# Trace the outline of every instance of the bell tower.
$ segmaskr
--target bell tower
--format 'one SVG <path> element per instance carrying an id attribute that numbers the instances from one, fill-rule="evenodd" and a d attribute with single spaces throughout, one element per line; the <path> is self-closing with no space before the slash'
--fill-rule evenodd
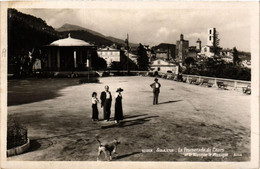
<path id="1" fill-rule="evenodd" d="M 196 51 L 201 51 L 201 40 L 199 38 L 196 42 Z"/>

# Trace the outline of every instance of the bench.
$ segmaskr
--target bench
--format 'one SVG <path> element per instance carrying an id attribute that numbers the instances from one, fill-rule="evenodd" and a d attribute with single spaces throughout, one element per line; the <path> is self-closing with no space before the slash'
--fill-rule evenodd
<path id="1" fill-rule="evenodd" d="M 186 83 L 187 79 L 185 76 L 182 80 L 183 83 Z"/>
<path id="2" fill-rule="evenodd" d="M 189 82 L 190 84 L 198 82 L 197 81 L 197 79 L 195 78 L 193 78 L 189 80 Z"/>
<path id="3" fill-rule="evenodd" d="M 243 87 L 242 88 L 243 93 L 247 94 L 251 94 L 251 84 L 247 85 L 249 86 Z"/>
<path id="4" fill-rule="evenodd" d="M 217 82 L 217 84 L 218 88 L 227 90 L 227 84 L 224 84 L 224 82 Z"/>
<path id="5" fill-rule="evenodd" d="M 213 85 L 211 82 L 210 84 L 208 79 L 203 79 L 201 83 L 199 84 L 202 85 L 206 84 L 207 87 L 212 87 Z"/>

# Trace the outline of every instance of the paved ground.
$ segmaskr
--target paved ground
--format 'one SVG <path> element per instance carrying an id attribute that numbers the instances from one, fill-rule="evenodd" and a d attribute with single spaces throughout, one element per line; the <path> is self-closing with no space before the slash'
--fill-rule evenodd
<path id="1" fill-rule="evenodd" d="M 242 92 L 228 90 L 222 90 L 161 79 L 159 81 L 162 86 L 159 101 L 160 105 L 152 105 L 152 93 L 149 85 L 153 82 L 153 78 L 149 77 L 108 77 L 100 79 L 100 83 L 90 83 L 67 87 L 59 90 L 56 97 L 32 103 L 17 105 L 8 107 L 8 114 L 14 116 L 28 128 L 32 145 L 30 151 L 24 154 L 7 158 L 10 160 L 44 160 L 91 161 L 96 160 L 98 143 L 94 137 L 97 133 L 101 138 L 102 142 L 110 141 L 114 138 L 118 138 L 121 142 L 118 148 L 118 155 L 115 161 L 245 161 L 250 160 L 250 97 L 242 94 Z M 109 85 L 111 93 L 115 93 L 116 88 L 120 87 L 124 89 L 123 96 L 123 106 L 125 119 L 119 126 L 111 122 L 91 122 L 91 92 L 96 91 L 99 96 L 105 85 Z M 10 81 L 8 90 L 15 93 L 15 85 Z M 195 148 L 205 149 L 211 151 L 211 156 L 207 153 L 197 153 L 205 150 L 194 150 Z M 181 150 L 188 152 L 188 149 L 193 149 L 195 154 L 182 153 Z M 158 152 L 158 148 L 173 152 Z M 103 113 L 99 106 L 99 112 L 101 118 Z M 114 114 L 114 103 L 112 109 L 112 118 Z M 153 152 L 143 152 L 152 148 Z M 48 85 L 48 80 L 46 79 L 44 85 Z M 26 86 L 19 86 L 25 89 Z"/>

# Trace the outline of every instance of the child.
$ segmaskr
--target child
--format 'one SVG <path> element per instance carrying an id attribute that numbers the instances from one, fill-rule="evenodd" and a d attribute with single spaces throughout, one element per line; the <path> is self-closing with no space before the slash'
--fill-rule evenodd
<path id="1" fill-rule="evenodd" d="M 92 94 L 92 120 L 94 121 L 98 121 L 98 113 L 97 104 L 99 101 L 97 98 L 97 94 L 98 93 L 94 92 Z"/>

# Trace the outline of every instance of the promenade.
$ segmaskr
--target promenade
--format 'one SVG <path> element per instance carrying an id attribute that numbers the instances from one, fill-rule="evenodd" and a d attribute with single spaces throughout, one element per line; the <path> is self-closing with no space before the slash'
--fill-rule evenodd
<path id="1" fill-rule="evenodd" d="M 100 83 L 88 83 L 72 86 L 68 86 L 57 91 L 55 97 L 25 104 L 12 105 L 8 107 L 8 115 L 14 116 L 24 125 L 28 128 L 28 134 L 31 141 L 31 147 L 30 151 L 24 154 L 7 158 L 9 160 L 52 161 L 56 160 L 79 161 L 96 161 L 98 144 L 94 136 L 98 133 L 102 142 L 109 141 L 116 138 L 121 142 L 118 148 L 118 157 L 114 160 L 119 161 L 245 161 L 250 160 L 250 96 L 242 94 L 242 91 L 224 90 L 199 86 L 163 79 L 158 79 L 162 86 L 159 98 L 159 105 L 152 105 L 153 94 L 150 85 L 155 79 L 151 77 L 133 76 L 128 77 L 124 76 L 120 77 L 108 77 L 100 78 Z M 109 85 L 113 96 L 115 93 L 116 89 L 120 87 L 124 89 L 123 96 L 123 101 L 124 119 L 120 125 L 114 124 L 114 121 L 108 122 L 92 122 L 91 117 L 92 113 L 91 106 L 91 95 L 94 91 L 98 93 L 98 99 L 105 85 Z M 228 153 L 227 157 L 207 157 L 186 156 L 176 150 L 184 148 L 211 148 L 224 149 L 224 153 Z M 15 93 L 16 90 L 11 81 L 8 91 Z M 103 119 L 103 112 L 99 104 L 99 117 Z M 159 152 L 157 148 L 171 151 L 174 149 L 174 152 Z M 111 111 L 112 119 L 114 115 L 114 99 Z M 48 78 L 44 85 L 48 86 Z M 233 156 L 237 152 L 240 156 Z M 27 86 L 19 86 L 22 88 Z"/>

